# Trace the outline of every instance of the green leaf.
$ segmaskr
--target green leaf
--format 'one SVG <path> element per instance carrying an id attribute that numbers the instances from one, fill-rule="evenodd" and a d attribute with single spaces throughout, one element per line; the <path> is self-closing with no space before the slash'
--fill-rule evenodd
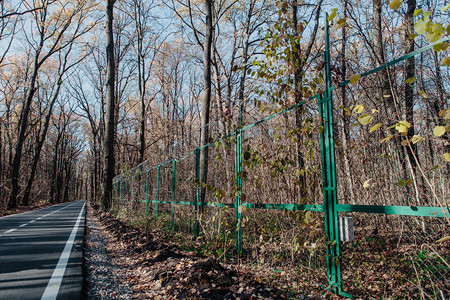
<path id="1" fill-rule="evenodd" d="M 409 39 L 413 40 L 419 35 L 417 34 L 409 34 L 408 37 Z"/>
<path id="2" fill-rule="evenodd" d="M 357 114 L 359 114 L 363 112 L 365 108 L 365 106 L 363 105 L 355 105 L 353 109 Z"/>
<path id="3" fill-rule="evenodd" d="M 450 8 L 450 3 L 444 7 L 441 11 L 443 12 Z"/>
<path id="4" fill-rule="evenodd" d="M 423 11 L 423 9 L 416 9 L 414 12 L 414 16 L 416 16 L 420 15 Z"/>
<path id="5" fill-rule="evenodd" d="M 446 130 L 444 126 L 436 126 L 433 131 L 433 134 L 437 137 L 439 137 L 445 134 Z"/>
<path id="6" fill-rule="evenodd" d="M 390 8 L 394 10 L 395 10 L 399 9 L 403 1 L 401 0 L 392 0 L 389 5 Z"/>
<path id="7" fill-rule="evenodd" d="M 362 75 L 358 74 L 353 76 L 350 78 L 350 83 L 354 84 L 358 82 L 360 80 L 361 76 Z"/>
<path id="8" fill-rule="evenodd" d="M 413 135 L 410 140 L 413 144 L 416 144 L 417 143 L 425 140 L 426 139 L 418 135 Z"/>
<path id="9" fill-rule="evenodd" d="M 450 153 L 444 153 L 443 156 L 444 161 L 449 162 L 450 162 Z"/>
<path id="10" fill-rule="evenodd" d="M 382 127 L 383 124 L 381 123 L 379 123 L 371 127 L 371 129 L 369 131 L 370 133 L 375 131 Z"/>
<path id="11" fill-rule="evenodd" d="M 445 29 L 442 25 L 438 23 L 433 23 L 435 24 L 432 24 L 430 29 L 426 36 L 427 39 L 432 43 L 437 42 L 445 31 Z"/>
<path id="12" fill-rule="evenodd" d="M 418 93 L 424 98 L 428 98 L 428 96 L 424 91 L 420 90 Z"/>
<path id="13" fill-rule="evenodd" d="M 445 57 L 445 58 L 441 60 L 441 65 L 444 66 L 450 67 L 450 57 Z"/>
<path id="14" fill-rule="evenodd" d="M 395 128 L 400 134 L 405 135 L 406 135 L 408 131 L 411 126 L 411 124 L 407 121 L 399 121 L 395 126 Z"/>
<path id="15" fill-rule="evenodd" d="M 373 117 L 372 115 L 365 114 L 358 116 L 358 122 L 362 125 L 367 125 L 372 121 Z"/>

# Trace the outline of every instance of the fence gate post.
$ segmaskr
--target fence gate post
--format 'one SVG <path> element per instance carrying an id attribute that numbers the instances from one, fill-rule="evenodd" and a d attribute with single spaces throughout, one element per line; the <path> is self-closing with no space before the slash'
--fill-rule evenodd
<path id="1" fill-rule="evenodd" d="M 331 291 L 340 295 L 346 296 L 351 298 L 351 296 L 343 292 L 342 287 L 341 269 L 340 265 L 338 215 L 336 207 L 337 203 L 336 177 L 333 126 L 333 113 L 332 88 L 330 65 L 330 49 L 329 34 L 328 13 L 325 16 L 325 50 L 326 72 L 326 89 L 323 95 L 319 95 L 319 112 L 323 129 L 321 135 L 322 176 L 323 180 L 324 210 L 324 218 L 327 248 L 327 264 L 328 286 Z"/>
<path id="2" fill-rule="evenodd" d="M 171 225 L 173 229 L 174 227 L 174 209 L 175 193 L 176 175 L 176 161 L 177 160 L 173 159 L 172 164 L 172 194 L 171 213 Z"/>
<path id="3" fill-rule="evenodd" d="M 242 209 L 241 205 L 242 183 L 241 173 L 242 171 L 242 130 L 238 130 L 235 141 L 235 187 L 236 191 L 234 207 L 235 211 L 236 249 L 239 256 L 242 252 Z"/>

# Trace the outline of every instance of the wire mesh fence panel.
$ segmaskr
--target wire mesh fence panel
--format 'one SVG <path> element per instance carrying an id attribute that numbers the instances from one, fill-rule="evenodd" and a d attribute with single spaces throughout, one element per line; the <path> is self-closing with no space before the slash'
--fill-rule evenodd
<path id="1" fill-rule="evenodd" d="M 205 186 L 205 199 L 203 204 L 200 208 L 199 220 L 200 232 L 208 254 L 216 258 L 225 259 L 230 258 L 233 254 L 235 249 L 234 244 L 235 213 L 233 208 L 234 204 L 235 188 L 234 167 L 234 138 L 230 138 L 211 144 L 208 148 L 210 159 L 208 165 L 208 176 L 207 183 L 201 186 Z"/>
<path id="2" fill-rule="evenodd" d="M 321 188 L 321 168 L 319 130 L 313 120 L 314 112 L 310 107 L 307 112 L 303 111 L 301 118 L 304 125 L 302 130 L 297 128 L 298 117 L 295 109 L 251 128 L 243 132 L 244 141 L 242 146 L 243 158 L 243 202 L 254 203 L 283 204 L 322 204 L 323 200 Z"/>
<path id="3" fill-rule="evenodd" d="M 197 185 L 195 181 L 196 177 L 196 157 L 195 153 L 193 153 L 183 159 L 176 162 L 175 183 L 175 191 L 174 220 L 174 228 L 175 230 L 193 234 L 195 229 L 196 213 L 195 206 Z"/>
<path id="4" fill-rule="evenodd" d="M 370 214 L 358 213 L 345 213 L 345 215 L 353 217 L 355 228 L 354 241 L 341 243 L 341 263 L 344 289 L 355 296 L 381 298 L 389 297 L 398 298 L 406 297 L 417 299 L 423 297 L 434 299 L 446 299 L 450 294 L 450 263 L 449 259 L 450 249 L 448 242 L 439 241 L 443 235 L 448 234 L 448 221 L 442 218 Z M 379 227 L 375 224 L 384 224 Z"/>

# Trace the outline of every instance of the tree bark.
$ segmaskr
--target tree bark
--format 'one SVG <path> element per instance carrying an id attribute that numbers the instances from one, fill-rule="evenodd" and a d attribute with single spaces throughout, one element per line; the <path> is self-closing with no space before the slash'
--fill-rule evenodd
<path id="1" fill-rule="evenodd" d="M 413 111 L 414 107 L 414 82 L 410 83 L 405 83 L 404 94 L 403 119 L 409 122 L 411 126 L 407 134 L 408 140 L 413 136 L 415 131 L 414 124 L 414 115 Z M 415 50 L 415 43 L 414 39 L 410 39 L 409 36 L 414 33 L 414 12 L 416 8 L 416 0 L 407 0 L 407 11 L 405 17 L 405 33 L 404 37 L 405 45 L 405 54 L 409 54 Z M 416 149 L 416 145 L 411 143 L 410 147 L 406 147 L 406 153 L 413 177 L 417 177 L 414 176 L 418 161 L 414 157 L 414 153 L 417 153 Z M 405 61 L 405 80 L 409 78 L 415 77 L 415 58 L 411 57 Z"/>
<path id="2" fill-rule="evenodd" d="M 115 0 L 107 0 L 106 21 L 106 30 L 107 44 L 106 48 L 107 58 L 107 72 L 106 95 L 106 117 L 104 147 L 104 174 L 103 191 L 101 204 L 102 210 L 107 211 L 109 210 L 111 206 L 113 182 L 115 162 L 114 151 L 115 127 L 115 65 L 114 52 L 113 29 L 113 9 Z"/>
<path id="3" fill-rule="evenodd" d="M 205 0 L 206 18 L 206 28 L 203 57 L 203 76 L 204 90 L 202 94 L 201 128 L 201 145 L 205 145 L 209 143 L 209 120 L 211 96 L 211 51 L 213 27 L 212 24 L 212 0 Z M 200 154 L 201 183 L 207 183 L 208 167 L 208 147 L 202 147 Z M 201 194 L 200 201 L 204 202 L 206 195 L 206 188 L 202 186 L 201 189 Z"/>
<path id="4" fill-rule="evenodd" d="M 62 84 L 62 80 L 61 75 L 58 79 L 57 87 L 55 92 L 50 103 L 48 110 L 43 127 L 43 131 L 36 147 L 33 159 L 30 176 L 29 176 L 27 184 L 22 201 L 22 205 L 29 206 L 29 199 L 31 191 L 32 186 L 34 179 L 42 148 L 45 141 L 50 121 L 52 115 L 53 107 L 59 95 L 60 89 Z"/>
<path id="5" fill-rule="evenodd" d="M 342 121 L 340 134 L 342 142 L 345 177 L 347 182 L 347 193 L 346 193 L 349 197 L 349 203 L 354 203 L 355 198 L 353 188 L 353 182 L 351 174 L 350 161 L 350 157 L 348 149 L 349 148 L 350 134 L 349 129 L 350 125 L 348 116 L 346 115 L 346 111 L 342 109 L 341 114 Z M 340 55 L 341 75 L 340 81 L 343 82 L 346 80 L 346 52 L 347 35 L 346 26 L 342 27 L 342 46 Z M 346 86 L 342 86 L 340 90 L 342 105 L 347 108 Z M 347 16 L 348 4 L 348 0 L 344 0 L 344 20 Z"/>

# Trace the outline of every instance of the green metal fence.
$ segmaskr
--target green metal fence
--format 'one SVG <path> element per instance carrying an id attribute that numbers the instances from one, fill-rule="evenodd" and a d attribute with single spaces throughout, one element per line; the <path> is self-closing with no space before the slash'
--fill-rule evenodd
<path id="1" fill-rule="evenodd" d="M 385 216 L 382 222 L 404 224 L 414 218 L 433 228 L 443 228 L 448 231 L 448 220 L 450 216 L 450 206 L 382 205 L 363 205 L 346 201 L 338 202 L 334 130 L 333 115 L 333 92 L 337 87 L 332 85 L 330 68 L 331 64 L 328 20 L 326 16 L 325 37 L 326 87 L 324 92 L 259 121 L 244 127 L 207 145 L 202 145 L 181 158 L 174 158 L 157 165 L 116 177 L 114 183 L 114 200 L 122 206 L 134 203 L 143 203 L 146 216 L 152 214 L 157 217 L 164 212 L 169 218 L 171 226 L 183 230 L 191 230 L 196 237 L 200 234 L 202 223 L 200 210 L 203 209 L 222 218 L 232 220 L 234 214 L 234 229 L 227 232 L 234 236 L 236 251 L 240 255 L 244 246 L 251 249 L 252 245 L 243 243 L 247 237 L 250 244 L 254 242 L 250 237 L 256 230 L 251 223 L 243 226 L 246 222 L 245 215 L 262 214 L 268 210 L 281 213 L 275 218 L 282 218 L 281 212 L 291 212 L 294 220 L 306 216 L 318 220 L 317 224 L 323 224 L 322 231 L 311 233 L 311 236 L 324 236 L 323 249 L 312 250 L 305 256 L 312 258 L 319 251 L 324 251 L 324 261 L 314 261 L 314 267 L 326 269 L 327 280 L 324 284 L 328 290 L 343 296 L 352 297 L 345 292 L 346 281 L 357 280 L 354 276 L 354 270 L 349 261 L 355 249 L 340 242 L 339 233 L 339 215 L 353 216 L 357 224 L 363 226 L 365 219 Z M 271 128 L 276 127 L 282 116 L 291 113 L 306 103 L 315 103 L 319 112 L 321 132 L 317 134 L 317 149 L 311 148 L 311 156 L 320 153 L 321 165 L 317 167 L 317 175 L 322 177 L 318 187 L 321 188 L 323 200 L 316 203 L 305 203 L 305 199 L 300 199 L 294 203 L 282 203 L 282 192 L 298 193 L 298 186 L 287 181 L 295 177 L 283 178 L 283 182 L 269 184 L 260 182 L 262 177 L 247 174 L 257 165 L 258 160 L 271 161 L 271 157 L 260 158 L 261 154 L 251 150 L 255 144 L 261 145 L 262 152 L 267 143 L 263 140 L 258 143 L 258 138 L 264 138 L 272 141 L 273 148 L 269 149 L 271 153 L 277 153 L 277 149 L 286 149 L 282 141 L 290 136 L 285 132 L 274 137 L 273 132 L 263 126 L 272 122 Z M 206 185 L 200 183 L 200 150 L 207 147 L 217 159 L 214 164 L 210 164 L 207 188 L 211 202 L 200 202 L 200 189 Z M 448 278 L 450 274 L 447 258 L 442 258 L 443 265 L 432 271 L 435 280 L 446 281 L 438 288 L 441 292 L 448 293 Z M 361 74 L 361 78 L 368 76 L 388 67 L 431 49 L 432 44 L 365 73 Z M 248 189 L 259 185 L 263 188 L 277 190 L 281 198 L 267 201 L 257 198 L 258 191 Z M 426 248 L 411 259 L 422 265 L 433 262 L 431 258 L 423 259 Z M 234 156 L 234 166 L 231 174 L 229 160 L 223 157 L 227 156 Z M 274 168 L 275 162 L 265 171 L 270 172 L 284 172 Z M 291 174 L 295 173 L 294 166 L 290 166 L 285 172 Z M 339 83 L 338 87 L 347 86 L 351 81 Z M 225 209 L 223 213 L 217 209 Z"/>

